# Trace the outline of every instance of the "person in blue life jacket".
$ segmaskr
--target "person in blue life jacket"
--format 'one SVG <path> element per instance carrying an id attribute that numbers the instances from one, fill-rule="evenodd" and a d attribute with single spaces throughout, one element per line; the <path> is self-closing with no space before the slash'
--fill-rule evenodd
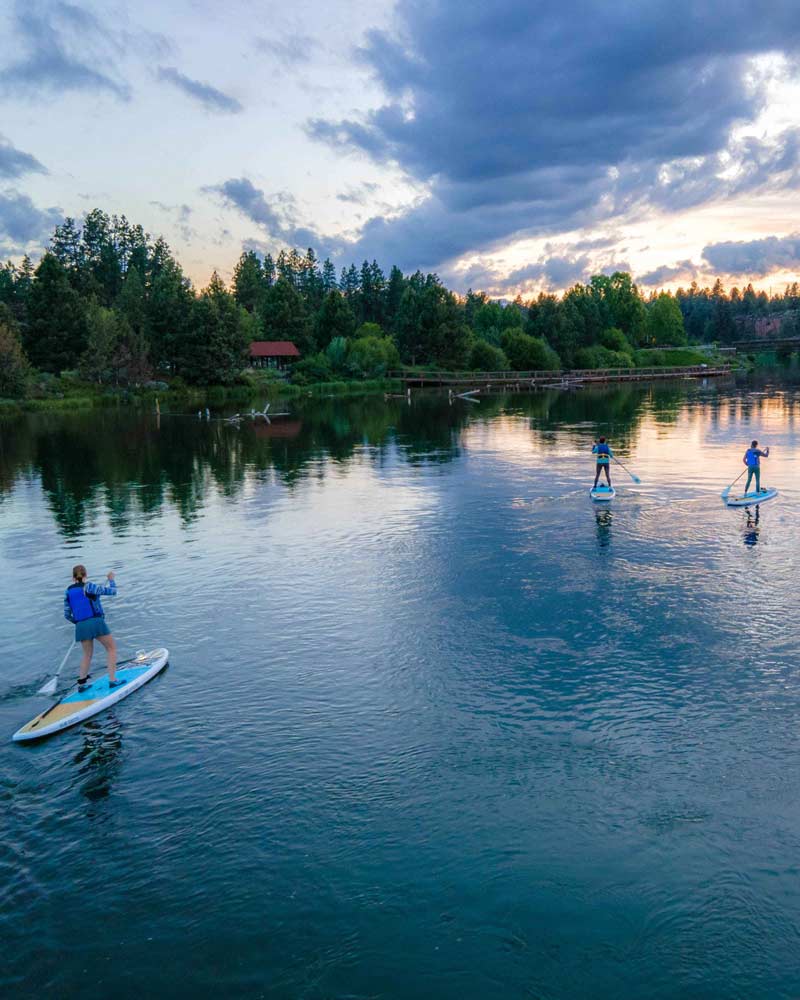
<path id="1" fill-rule="evenodd" d="M 755 478 L 756 492 L 762 492 L 760 485 L 760 458 L 765 458 L 769 457 L 769 447 L 762 451 L 758 447 L 758 442 L 753 440 L 750 447 L 746 451 L 743 458 L 743 462 L 747 468 L 748 473 L 744 492 L 748 494 L 750 485 L 752 479 Z"/>
<path id="2" fill-rule="evenodd" d="M 598 483 L 601 473 L 604 472 L 609 488 L 611 488 L 610 469 L 610 460 L 614 455 L 606 441 L 605 437 L 600 437 L 599 440 L 595 440 L 591 453 L 597 456 L 596 463 L 596 469 L 593 489 L 597 488 Z"/>
<path id="3" fill-rule="evenodd" d="M 103 585 L 88 582 L 86 568 L 80 564 L 73 567 L 73 582 L 67 587 L 64 597 L 64 617 L 75 625 L 75 641 L 81 643 L 83 653 L 79 670 L 78 683 L 79 687 L 84 686 L 90 677 L 89 671 L 95 638 L 107 651 L 107 664 L 110 687 L 116 687 L 126 682 L 116 678 L 116 663 L 117 653 L 115 641 L 105 621 L 100 596 L 115 596 L 117 592 L 113 571 L 107 574 L 107 583 Z"/>

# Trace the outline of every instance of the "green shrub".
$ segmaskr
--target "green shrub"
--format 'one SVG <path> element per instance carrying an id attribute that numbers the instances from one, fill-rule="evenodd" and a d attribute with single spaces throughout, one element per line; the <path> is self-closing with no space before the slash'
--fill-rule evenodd
<path id="1" fill-rule="evenodd" d="M 347 361 L 348 367 L 353 374 L 363 376 L 367 378 L 378 378 L 384 375 L 389 370 L 399 366 L 400 360 L 398 351 L 394 341 L 387 337 L 370 335 L 354 339 L 350 345 Z"/>
<path id="2" fill-rule="evenodd" d="M 530 336 L 524 333 L 521 328 L 512 328 L 505 331 L 501 337 L 501 346 L 506 355 L 511 369 L 517 371 L 548 370 L 558 370 L 562 366 L 559 356 L 543 339 Z"/>
<path id="3" fill-rule="evenodd" d="M 334 373 L 330 362 L 325 353 L 321 352 L 305 358 L 293 366 L 291 374 L 291 379 L 294 384 L 301 385 L 307 385 L 317 382 L 333 381 Z"/>
<path id="4" fill-rule="evenodd" d="M 475 371 L 502 371 L 508 369 L 508 359 L 502 349 L 483 339 L 479 338 L 474 342 L 469 359 L 469 369 Z"/>

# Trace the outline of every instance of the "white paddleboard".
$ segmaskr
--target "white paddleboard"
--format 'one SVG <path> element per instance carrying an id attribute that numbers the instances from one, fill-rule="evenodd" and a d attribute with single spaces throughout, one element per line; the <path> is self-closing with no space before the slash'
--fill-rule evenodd
<path id="1" fill-rule="evenodd" d="M 777 489 L 763 489 L 758 492 L 752 492 L 735 496 L 728 496 L 725 501 L 728 507 L 742 507 L 756 505 L 775 498 L 778 494 Z"/>
<path id="2" fill-rule="evenodd" d="M 590 489 L 590 496 L 593 501 L 604 502 L 612 500 L 616 495 L 616 490 L 612 487 L 598 485 L 596 488 Z"/>
<path id="3" fill-rule="evenodd" d="M 168 649 L 162 648 L 138 655 L 134 660 L 117 670 L 117 678 L 126 682 L 110 689 L 107 673 L 80 690 L 76 689 L 26 724 L 13 735 L 13 741 L 29 741 L 47 736 L 92 717 L 131 694 L 158 674 L 168 664 Z"/>

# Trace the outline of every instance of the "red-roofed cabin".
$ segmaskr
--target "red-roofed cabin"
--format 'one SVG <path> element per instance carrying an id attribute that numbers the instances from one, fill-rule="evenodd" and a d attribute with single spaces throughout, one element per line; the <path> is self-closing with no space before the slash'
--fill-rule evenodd
<path id="1" fill-rule="evenodd" d="M 251 366 L 256 367 L 283 370 L 299 358 L 301 354 L 292 342 L 257 341 L 250 344 L 249 354 Z"/>

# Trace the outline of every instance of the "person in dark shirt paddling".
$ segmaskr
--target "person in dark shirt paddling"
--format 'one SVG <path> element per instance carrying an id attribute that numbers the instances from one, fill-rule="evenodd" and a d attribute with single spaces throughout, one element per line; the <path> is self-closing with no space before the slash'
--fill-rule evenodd
<path id="1" fill-rule="evenodd" d="M 81 643 L 83 654 L 79 670 L 78 683 L 81 688 L 89 679 L 89 669 L 93 653 L 93 643 L 96 638 L 107 651 L 109 687 L 116 687 L 126 682 L 116 679 L 116 643 L 105 621 L 103 609 L 100 600 L 100 595 L 115 596 L 117 591 L 113 572 L 107 573 L 107 585 L 100 585 L 86 581 L 87 572 L 85 566 L 79 564 L 73 567 L 73 582 L 67 587 L 64 597 L 64 617 L 75 625 L 75 641 Z"/>
<path id="2" fill-rule="evenodd" d="M 610 459 L 614 456 L 604 437 L 600 437 L 595 443 L 591 452 L 597 456 L 596 463 L 596 469 L 593 489 L 597 488 L 599 479 L 602 472 L 604 472 L 608 485 L 609 490 L 611 488 L 610 469 Z"/>
<path id="3" fill-rule="evenodd" d="M 760 481 L 760 458 L 765 458 L 769 457 L 769 447 L 762 451 L 758 447 L 758 441 L 752 440 L 750 448 L 746 450 L 743 458 L 743 462 L 747 468 L 748 474 L 744 493 L 748 493 L 750 485 L 752 479 L 755 478 L 756 488 L 756 492 L 761 492 Z"/>

